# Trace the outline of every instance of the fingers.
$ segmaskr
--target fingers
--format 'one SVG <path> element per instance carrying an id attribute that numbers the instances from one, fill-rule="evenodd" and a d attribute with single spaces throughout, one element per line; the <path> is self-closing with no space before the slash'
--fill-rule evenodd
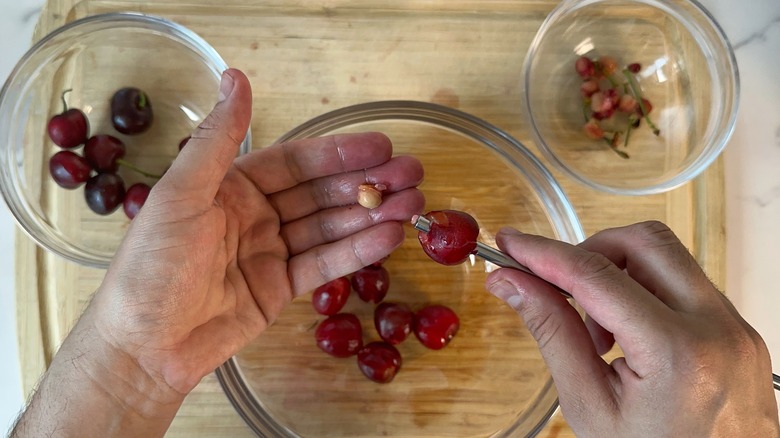
<path id="1" fill-rule="evenodd" d="M 558 293 L 548 284 L 539 279 L 516 270 L 508 269 L 499 269 L 488 276 L 486 283 L 487 289 L 518 312 L 536 341 L 556 384 L 562 407 L 573 406 L 589 406 L 602 412 L 606 412 L 607 406 L 597 406 L 604 400 L 610 400 L 613 371 L 599 356 L 582 319 L 575 309 Z"/>
<path id="2" fill-rule="evenodd" d="M 271 146 L 256 153 L 248 154 L 236 160 L 237 167 L 247 175 L 261 191 L 267 195 L 291 188 L 301 183 L 321 177 L 372 168 L 390 160 L 392 153 L 391 141 L 385 135 L 378 133 L 360 133 L 358 134 L 345 134 L 298 140 Z M 383 181 L 361 181 L 375 184 Z"/>
<path id="3" fill-rule="evenodd" d="M 496 237 L 499 247 L 544 279 L 568 291 L 589 315 L 605 329 L 613 334 L 625 353 L 629 364 L 640 375 L 653 371 L 655 363 L 654 352 L 667 348 L 664 344 L 665 334 L 675 316 L 672 310 L 651 294 L 603 255 L 588 251 L 583 248 L 539 236 L 525 235 L 510 229 L 502 229 Z M 546 285 L 543 290 L 553 290 Z"/>
<path id="4" fill-rule="evenodd" d="M 357 202 L 358 186 L 366 182 L 381 183 L 387 187 L 385 193 L 397 192 L 416 186 L 423 180 L 423 169 L 419 160 L 409 156 L 398 156 L 375 167 L 345 173 L 341 173 L 311 180 L 271 195 L 269 200 L 279 214 L 282 224 L 291 221 L 310 215 L 322 209 L 353 204 Z"/>
<path id="5" fill-rule="evenodd" d="M 393 250 L 402 244 L 405 236 L 402 224 L 398 222 L 385 222 L 363 230 L 335 242 L 318 246 L 308 250 L 291 258 L 288 265 L 288 274 L 291 280 L 294 297 L 300 295 L 326 282 L 351 273 L 390 254 Z"/>
<path id="6" fill-rule="evenodd" d="M 235 158 L 249 128 L 252 108 L 251 86 L 245 75 L 237 69 L 228 69 L 223 73 L 219 93 L 219 101 L 211 112 L 192 134 L 186 146 L 160 181 L 161 189 L 172 189 L 180 196 L 201 200 L 210 205 L 228 169 Z"/>
<path id="7" fill-rule="evenodd" d="M 420 214 L 424 208 L 425 200 L 421 192 L 412 188 L 386 196 L 380 206 L 373 209 L 369 209 L 356 205 L 334 208 L 323 210 L 282 226 L 281 233 L 286 242 L 291 254 L 296 255 L 313 247 L 340 239 L 379 223 L 388 221 L 407 222 L 415 214 Z"/>
<path id="8" fill-rule="evenodd" d="M 632 278 L 674 310 L 695 311 L 707 310 L 720 302 L 711 283 L 693 257 L 672 231 L 664 224 L 654 221 L 650 221 L 625 227 L 610 229 L 597 233 L 579 245 L 586 250 L 603 254 L 617 266 L 625 269 Z"/>

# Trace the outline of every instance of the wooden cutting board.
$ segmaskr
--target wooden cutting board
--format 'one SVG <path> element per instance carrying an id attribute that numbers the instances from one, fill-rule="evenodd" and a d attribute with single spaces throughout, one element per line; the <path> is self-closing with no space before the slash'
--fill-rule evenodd
<path id="1" fill-rule="evenodd" d="M 524 53 L 536 29 L 557 1 L 548 0 L 462 1 L 366 0 L 361 2 L 345 0 L 316 1 L 298 0 L 227 0 L 215 7 L 210 0 L 169 0 L 161 1 L 49 0 L 43 9 L 34 36 L 36 40 L 65 23 L 100 12 L 139 11 L 169 18 L 193 29 L 213 45 L 229 64 L 247 72 L 255 91 L 252 131 L 255 148 L 270 143 L 286 131 L 317 115 L 350 104 L 383 99 L 407 99 L 431 101 L 461 109 L 499 126 L 535 151 L 520 108 L 521 94 L 520 79 L 486 81 L 514 68 L 519 73 Z M 447 76 L 414 74 L 402 81 L 353 74 L 347 59 L 332 59 L 333 69 L 326 71 L 306 67 L 307 60 L 295 58 L 295 53 L 267 51 L 258 57 L 258 39 L 269 32 L 252 24 L 271 15 L 282 17 L 291 9 L 326 18 L 334 15 L 367 13 L 391 17 L 409 11 L 473 16 L 477 31 L 486 17 L 497 21 L 517 14 L 529 22 L 515 35 L 518 54 L 499 63 L 468 64 Z M 623 197 L 598 193 L 576 184 L 557 172 L 553 172 L 572 201 L 588 236 L 601 229 L 651 219 L 668 223 L 695 255 L 716 284 L 725 285 L 725 243 L 723 162 L 719 159 L 697 180 L 671 192 L 655 196 Z M 105 272 L 68 263 L 36 246 L 27 236 L 19 233 L 16 240 L 16 291 L 19 341 L 24 392 L 29 393 L 45 370 L 57 348 L 99 284 Z M 190 394 L 170 429 L 168 436 L 248 436 L 252 434 L 235 412 L 213 376 L 209 376 Z M 433 53 L 455 48 L 430 44 L 428 52 L 406 53 L 389 43 L 384 57 L 406 57 L 410 71 L 421 67 Z M 549 438 L 574 436 L 558 412 L 540 436 Z M 307 49 L 339 54 L 333 48 L 337 41 L 319 41 L 313 36 Z M 283 26 L 291 34 L 305 34 L 312 29 L 296 29 L 294 19 Z M 377 32 L 391 35 L 394 29 L 380 28 Z M 270 75 L 268 66 L 276 66 L 276 76 Z M 355 37 L 345 32 L 344 40 Z"/>

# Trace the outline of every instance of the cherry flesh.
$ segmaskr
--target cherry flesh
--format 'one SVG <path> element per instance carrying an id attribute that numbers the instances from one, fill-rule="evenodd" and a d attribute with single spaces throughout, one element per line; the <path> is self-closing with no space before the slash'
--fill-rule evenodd
<path id="1" fill-rule="evenodd" d="M 111 118 L 113 126 L 121 133 L 132 135 L 141 133 L 147 130 L 151 126 L 153 118 L 152 106 L 148 96 L 144 92 L 137 88 L 131 87 L 125 87 L 116 91 L 111 100 Z"/>
<path id="2" fill-rule="evenodd" d="M 49 161 L 49 168 L 50 174 L 55 182 L 60 186 L 67 189 L 73 189 L 79 186 L 88 180 L 90 176 L 91 168 L 89 164 L 85 158 L 71 151 L 64 150 L 58 152 L 51 157 Z"/>
<path id="3" fill-rule="evenodd" d="M 143 183 L 137 183 L 130 186 L 126 191 L 123 202 L 123 209 L 127 217 L 132 220 L 138 213 L 145 203 L 152 188 L 148 185 Z"/>
<path id="4" fill-rule="evenodd" d="M 357 353 L 362 347 L 362 330 L 360 322 L 354 314 L 348 313 L 341 313 L 330 316 L 319 324 L 315 331 L 315 337 L 318 347 L 323 351 L 333 356 L 342 358 L 351 356 Z"/>
<path id="5" fill-rule="evenodd" d="M 357 293 L 361 300 L 368 302 L 379 303 L 384 299 L 389 289 L 389 272 L 382 266 L 369 265 L 357 271 L 352 275 L 351 282 L 353 288 Z"/>
<path id="6" fill-rule="evenodd" d="M 399 344 L 405 340 L 412 331 L 414 323 L 414 314 L 407 304 L 399 303 L 381 303 L 376 308 L 374 314 L 374 321 L 375 327 L 380 337 L 385 341 L 393 345 Z"/>
<path id="7" fill-rule="evenodd" d="M 339 312 L 344 306 L 348 299 L 351 290 L 350 281 L 345 277 L 340 277 L 325 284 L 315 289 L 312 296 L 312 305 L 317 312 L 323 315 L 333 315 Z"/>
<path id="8" fill-rule="evenodd" d="M 84 156 L 95 171 L 102 173 L 115 173 L 119 167 L 117 160 L 125 156 L 126 148 L 123 142 L 119 139 L 110 135 L 101 134 L 90 137 L 87 141 L 84 148 Z"/>
<path id="9" fill-rule="evenodd" d="M 85 197 L 87 204 L 91 210 L 100 215 L 107 215 L 114 211 L 123 201 L 125 194 L 125 190 L 124 183 L 121 177 L 112 173 L 102 173 L 94 176 L 87 181 L 85 188 Z"/>
<path id="10" fill-rule="evenodd" d="M 430 221 L 430 229 L 427 233 L 422 231 L 418 232 L 418 238 L 426 254 L 435 261 L 444 265 L 455 265 L 463 262 L 476 251 L 477 239 L 479 232 L 479 227 L 475 219 L 467 213 L 454 210 L 443 210 L 426 213 L 424 217 Z"/>
<path id="11" fill-rule="evenodd" d="M 89 128 L 88 119 L 82 110 L 73 108 L 68 110 L 64 95 L 72 90 L 67 90 L 62 93 L 61 97 L 64 108 L 63 112 L 52 117 L 49 121 L 47 127 L 48 134 L 50 138 L 56 145 L 67 149 L 74 148 L 82 144 L 87 140 Z"/>
<path id="12" fill-rule="evenodd" d="M 431 305 L 418 311 L 415 316 L 414 331 L 416 336 L 425 347 L 435 350 L 439 350 L 446 346 L 456 334 L 459 328 L 459 320 L 455 312 L 451 309 L 442 305 Z"/>
<path id="13" fill-rule="evenodd" d="M 400 353 L 394 346 L 384 342 L 376 341 L 368 344 L 359 350 L 357 358 L 358 365 L 363 374 L 371 380 L 378 383 L 388 383 L 393 380 L 400 368 L 402 363 L 402 359 Z"/>

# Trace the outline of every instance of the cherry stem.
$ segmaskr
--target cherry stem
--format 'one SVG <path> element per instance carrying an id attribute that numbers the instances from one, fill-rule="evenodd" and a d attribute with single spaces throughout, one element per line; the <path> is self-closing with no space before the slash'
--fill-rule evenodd
<path id="1" fill-rule="evenodd" d="M 629 119 L 627 127 L 625 134 L 624 143 L 624 147 L 627 147 L 632 129 L 632 121 L 633 120 Z"/>
<path id="2" fill-rule="evenodd" d="M 63 104 L 63 113 L 68 111 L 68 107 L 67 103 L 65 99 L 65 94 L 72 91 L 72 89 L 67 89 L 63 91 L 61 95 L 61 100 Z"/>
<path id="3" fill-rule="evenodd" d="M 116 160 L 119 165 L 124 166 L 138 173 L 147 177 L 154 178 L 159 180 L 163 176 L 150 173 L 145 171 L 141 169 L 129 162 L 121 158 Z"/>
<path id="4" fill-rule="evenodd" d="M 146 106 L 147 102 L 147 98 L 144 92 L 141 92 L 139 95 L 139 99 L 138 106 L 139 108 L 143 108 Z"/>
<path id="5" fill-rule="evenodd" d="M 623 73 L 627 80 L 633 94 L 639 105 L 642 112 L 643 117 L 651 128 L 656 136 L 660 135 L 660 131 L 650 118 L 647 111 L 642 98 L 633 80 L 632 73 L 628 70 L 624 68 Z"/>

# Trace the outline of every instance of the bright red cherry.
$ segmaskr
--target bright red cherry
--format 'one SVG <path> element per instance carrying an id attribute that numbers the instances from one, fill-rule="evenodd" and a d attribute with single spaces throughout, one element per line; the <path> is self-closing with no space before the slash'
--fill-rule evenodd
<path id="1" fill-rule="evenodd" d="M 414 320 L 414 314 L 407 304 L 399 303 L 381 303 L 376 308 L 374 314 L 374 321 L 375 327 L 380 337 L 387 342 L 394 345 L 399 344 L 405 340 L 412 331 Z"/>
<path id="2" fill-rule="evenodd" d="M 63 148 L 69 149 L 74 148 L 82 144 L 87 140 L 89 128 L 88 120 L 85 114 L 79 109 L 72 108 L 68 110 L 64 95 L 71 90 L 66 90 L 61 97 L 64 107 L 63 112 L 52 117 L 49 121 L 47 127 L 48 134 L 51 140 L 57 145 Z"/>
<path id="3" fill-rule="evenodd" d="M 91 171 L 90 165 L 85 158 L 71 151 L 59 151 L 50 158 L 49 163 L 49 170 L 53 180 L 60 186 L 67 189 L 72 189 L 78 187 L 89 179 Z"/>
<path id="4" fill-rule="evenodd" d="M 336 357 L 348 357 L 357 353 L 363 345 L 362 340 L 362 330 L 360 322 L 354 314 L 348 313 L 342 313 L 330 316 L 319 324 L 315 331 L 315 337 L 318 347 L 325 352 Z"/>
<path id="5" fill-rule="evenodd" d="M 416 313 L 415 318 L 414 330 L 415 334 L 422 344 L 428 348 L 438 350 L 446 346 L 456 334 L 459 328 L 459 320 L 455 312 L 451 309 L 442 305 L 431 305 L 420 310 Z"/>
<path id="6" fill-rule="evenodd" d="M 337 313 L 343 308 L 349 297 L 351 289 L 350 282 L 346 277 L 340 277 L 325 284 L 315 289 L 312 296 L 312 304 L 316 312 L 325 315 L 333 315 Z"/>
<path id="7" fill-rule="evenodd" d="M 453 265 L 461 263 L 476 251 L 477 239 L 479 232 L 479 227 L 475 219 L 467 213 L 453 210 L 443 210 L 426 213 L 424 217 L 430 221 L 430 229 L 427 233 L 422 231 L 418 232 L 418 238 L 426 254 L 436 262 L 446 265 Z"/>
<path id="8" fill-rule="evenodd" d="M 393 380 L 400 368 L 402 363 L 402 359 L 398 350 L 393 346 L 385 342 L 376 341 L 369 344 L 359 350 L 357 358 L 359 368 L 367 378 L 375 382 L 382 383 L 388 383 Z"/>
<path id="9" fill-rule="evenodd" d="M 148 185 L 143 183 L 136 183 L 129 187 L 126 192 L 123 202 L 123 209 L 127 217 L 132 220 L 138 213 L 145 203 L 152 188 Z"/>
<path id="10" fill-rule="evenodd" d="M 126 149 L 124 143 L 119 139 L 110 135 L 100 134 L 91 137 L 87 140 L 84 149 L 84 156 L 90 164 L 97 172 L 106 173 L 115 173 L 120 165 L 116 161 L 125 156 Z"/>
<path id="11" fill-rule="evenodd" d="M 368 302 L 379 303 L 384 299 L 389 289 L 389 272 L 382 266 L 377 266 L 369 265 L 355 272 L 352 276 L 351 282 L 352 286 L 362 300 Z"/>

